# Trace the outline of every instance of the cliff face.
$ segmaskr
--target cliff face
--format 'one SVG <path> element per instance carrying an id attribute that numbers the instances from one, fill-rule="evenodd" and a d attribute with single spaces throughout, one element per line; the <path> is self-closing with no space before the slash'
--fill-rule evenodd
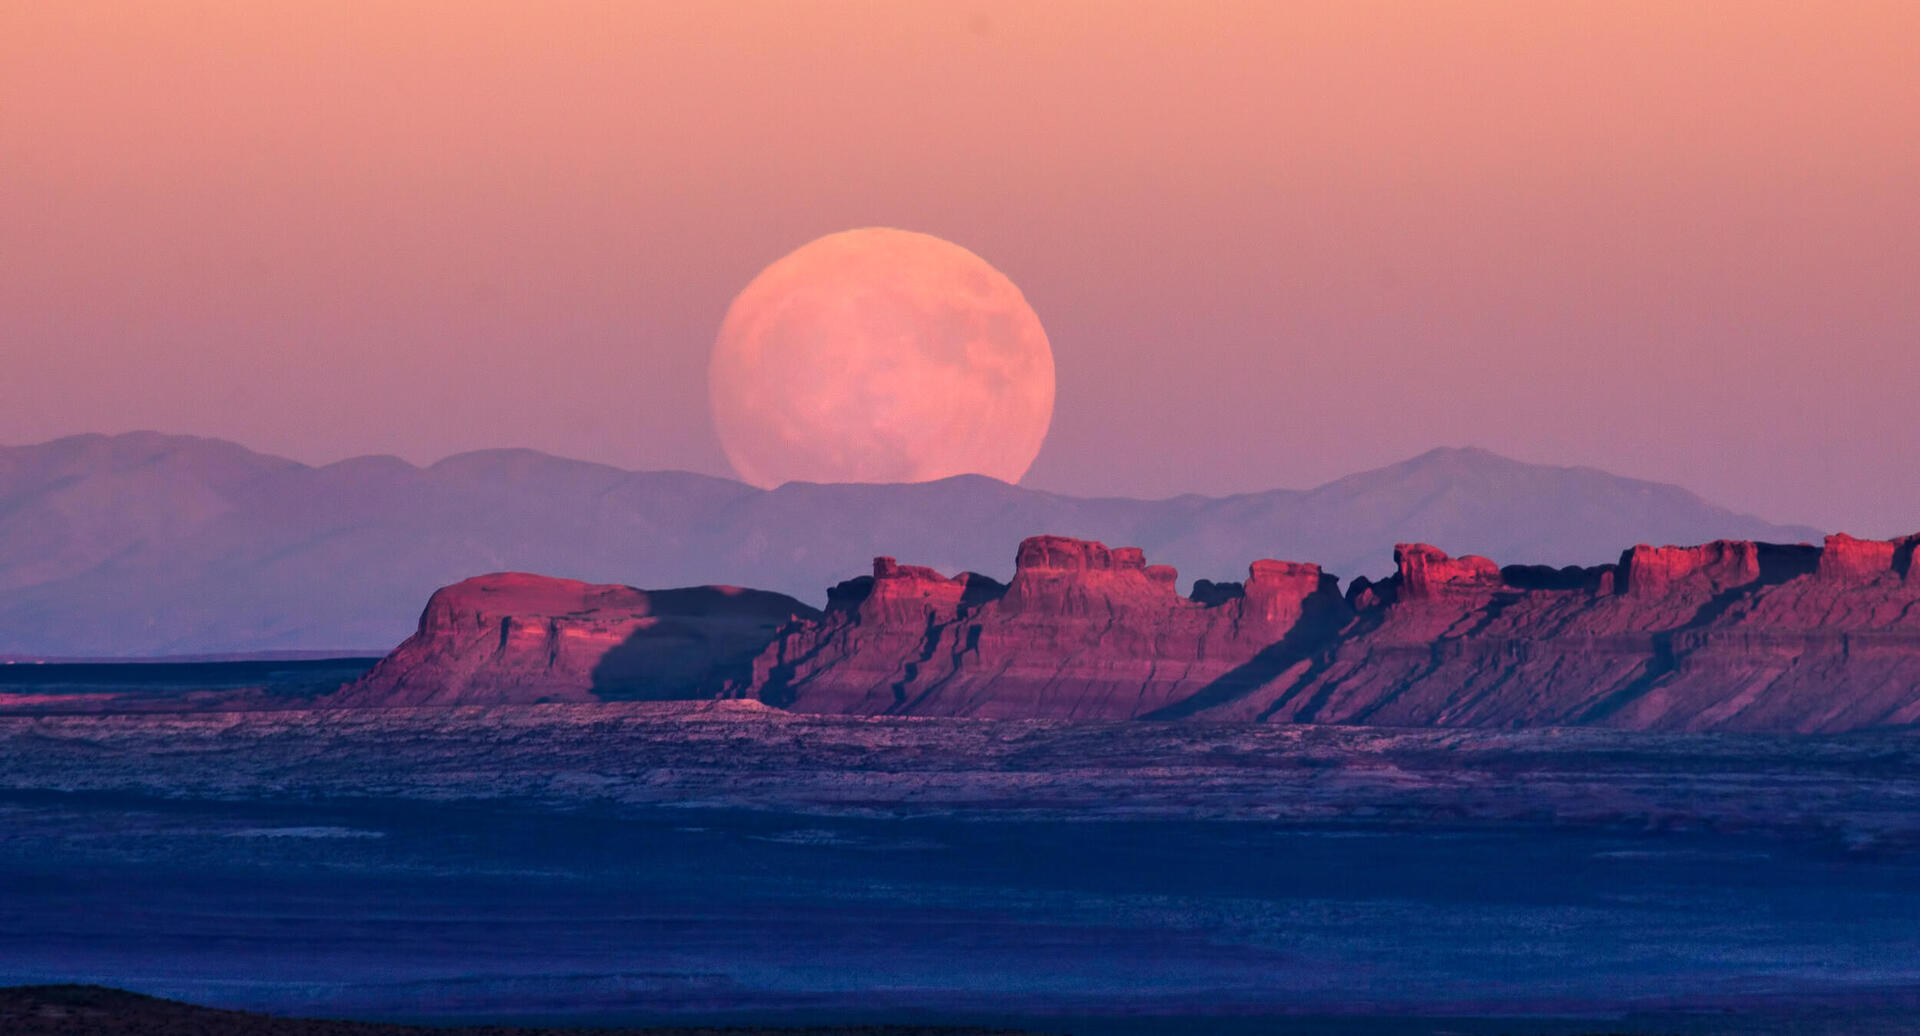
<path id="1" fill-rule="evenodd" d="M 502 573 L 473 578 L 435 592 L 422 615 L 416 632 L 363 678 L 330 698 L 328 704 L 343 706 L 402 706 L 715 697 L 747 683 L 752 660 L 779 628 L 796 620 L 816 617 L 818 612 L 784 595 L 726 586 L 647 591 L 518 573 Z"/>
<path id="2" fill-rule="evenodd" d="M 1343 601 L 1316 566 L 1259 560 L 1244 584 L 1197 583 L 1191 599 L 1178 596 L 1171 572 L 1150 565 L 1137 550 L 1048 536 L 1022 543 L 1014 580 L 998 598 L 985 591 L 963 603 L 959 582 L 911 569 L 923 607 L 899 622 L 871 602 L 910 596 L 876 573 L 869 595 L 786 632 L 756 663 L 755 685 L 767 701 L 801 711 L 1021 717 L 1171 718 L 1464 727 L 1596 725 L 1637 729 L 1835 731 L 1920 722 L 1920 587 L 1912 563 L 1917 537 L 1880 542 L 1835 535 L 1821 547 L 1723 541 L 1692 547 L 1636 546 L 1614 565 L 1580 568 L 1509 567 L 1415 543 L 1396 547 L 1397 575 L 1378 584 L 1359 581 Z"/>
<path id="3" fill-rule="evenodd" d="M 1016 558 L 1016 575 L 1004 589 L 972 574 L 950 581 L 924 569 L 902 569 L 881 558 L 863 599 L 849 594 L 819 622 L 801 624 L 774 643 L 756 664 L 756 684 L 764 701 L 812 712 L 1000 717 L 1133 718 L 1179 707 L 1263 656 L 1302 655 L 1346 623 L 1348 607 L 1317 566 L 1255 561 L 1244 584 L 1206 584 L 1200 601 L 1179 596 L 1172 568 L 1147 565 L 1141 550 L 1043 535 L 1022 542 Z M 923 602 L 917 610 L 891 621 L 901 600 Z"/>
<path id="4" fill-rule="evenodd" d="M 1821 546 L 1722 541 L 1691 547 L 1634 546 L 1614 564 L 1582 568 L 1507 567 L 1413 543 L 1395 548 L 1397 574 L 1376 584 L 1359 579 L 1344 597 L 1316 564 L 1255 560 L 1244 583 L 1199 582 L 1182 597 L 1172 568 L 1150 564 L 1139 549 L 1043 535 L 1021 543 L 1011 583 L 875 559 L 872 573 L 833 587 L 824 614 L 774 594 L 718 588 L 650 592 L 512 575 L 474 579 L 436 593 L 415 636 L 337 701 L 342 704 L 418 704 L 750 695 L 792 711 L 842 714 L 1104 719 L 1149 718 L 1464 727 L 1591 725 L 1638 729 L 1828 732 L 1920 723 L 1920 579 L 1913 561 L 1920 536 L 1885 542 L 1832 536 Z"/>
<path id="5" fill-rule="evenodd" d="M 1920 723 L 1920 586 L 1909 581 L 1913 540 L 1872 543 L 1838 535 L 1821 548 L 1723 541 L 1696 547 L 1634 547 L 1610 568 L 1565 570 L 1505 569 L 1490 577 L 1485 564 L 1454 564 L 1431 548 L 1401 548 L 1399 574 L 1381 588 L 1361 588 L 1369 602 L 1309 671 L 1292 680 L 1277 680 L 1203 714 L 1219 718 L 1425 726 L 1598 725 L 1623 728 L 1797 732 L 1834 731 Z"/>

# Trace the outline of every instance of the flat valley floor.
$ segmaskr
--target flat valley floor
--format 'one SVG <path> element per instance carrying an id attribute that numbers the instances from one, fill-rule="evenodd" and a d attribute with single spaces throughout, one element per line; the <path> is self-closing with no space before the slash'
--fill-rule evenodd
<path id="1" fill-rule="evenodd" d="M 321 1017 L 568 1024 L 957 1022 L 1099 1036 L 1154 1033 L 1911 1032 L 1920 1024 L 1920 733 L 1795 739 L 1565 731 L 1485 732 L 821 718 L 722 703 L 455 709 L 0 716 L 0 984 L 93 982 L 216 1006 Z"/>

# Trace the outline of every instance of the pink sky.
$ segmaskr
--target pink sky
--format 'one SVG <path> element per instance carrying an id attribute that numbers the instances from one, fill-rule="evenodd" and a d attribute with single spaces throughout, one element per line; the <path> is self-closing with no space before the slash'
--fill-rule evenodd
<path id="1" fill-rule="evenodd" d="M 463 449 L 516 444 L 629 466 L 726 472 L 706 411 L 706 354 L 730 298 L 765 264 L 820 233 L 878 223 L 934 233 L 977 251 L 1019 284 L 1044 322 L 1058 361 L 1058 410 L 1028 485 L 1078 493 L 1172 494 L 1304 485 L 1450 443 L 1671 481 L 1764 515 L 1884 535 L 1920 527 L 1920 6 L 1912 3 L 984 3 L 99 3 L 29 0 L 0 5 L 0 442 L 139 428 L 217 435 L 312 462 L 385 451 L 423 462 Z"/>

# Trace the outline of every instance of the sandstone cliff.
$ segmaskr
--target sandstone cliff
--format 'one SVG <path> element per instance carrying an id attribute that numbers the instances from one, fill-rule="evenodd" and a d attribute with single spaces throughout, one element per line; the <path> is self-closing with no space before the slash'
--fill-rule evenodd
<path id="1" fill-rule="evenodd" d="M 416 632 L 361 679 L 330 698 L 328 704 L 343 706 L 397 706 L 459 704 L 498 704 L 619 699 L 651 700 L 714 697 L 746 685 L 753 658 L 781 627 L 819 614 L 785 595 L 731 587 L 702 587 L 649 591 L 518 573 L 501 573 L 469 579 L 435 592 L 422 615 Z"/>
<path id="2" fill-rule="evenodd" d="M 1611 565 L 1559 568 L 1508 566 L 1415 543 L 1395 548 L 1396 574 L 1380 582 L 1357 580 L 1344 596 L 1318 565 L 1259 559 L 1241 583 L 1199 582 L 1183 597 L 1173 568 L 1150 564 L 1140 549 L 1041 535 L 1021 543 L 1010 583 L 876 559 L 872 573 L 833 587 L 824 614 L 777 595 L 714 588 L 649 593 L 521 576 L 489 576 L 440 591 L 417 634 L 339 700 L 353 704 L 583 700 L 616 697 L 750 696 L 792 711 L 847 714 L 1089 719 L 1143 718 L 1466 727 L 1594 725 L 1634 729 L 1824 732 L 1920 724 L 1920 536 L 1881 542 L 1832 535 L 1822 546 L 1723 541 L 1688 547 L 1636 545 Z"/>
<path id="3" fill-rule="evenodd" d="M 1172 572 L 1147 564 L 1138 551 L 1047 536 L 1022 544 L 1013 583 L 997 598 L 983 591 L 971 605 L 947 589 L 941 603 L 894 622 L 849 591 L 843 606 L 787 632 L 756 662 L 755 685 L 767 701 L 802 711 L 1032 717 L 1169 718 L 1473 727 L 1599 725 L 1637 729 L 1833 731 L 1920 723 L 1920 586 L 1912 562 L 1918 537 L 1880 542 L 1835 535 L 1822 547 L 1725 541 L 1690 547 L 1634 546 L 1613 564 L 1586 568 L 1499 567 L 1485 557 L 1454 558 L 1424 543 L 1396 547 L 1396 575 L 1380 583 L 1358 581 L 1343 600 L 1315 566 L 1256 561 L 1246 585 L 1199 582 L 1188 599 L 1175 592 Z M 892 568 L 918 581 L 941 581 L 937 573 Z M 876 592 L 891 579 L 876 569 Z"/>
<path id="4" fill-rule="evenodd" d="M 1345 624 L 1349 613 L 1332 580 L 1313 566 L 1258 560 L 1244 584 L 1206 584 L 1198 601 L 1178 594 L 1174 569 L 1147 565 L 1141 550 L 1043 535 L 1021 543 L 1013 579 L 1004 589 L 971 573 L 952 582 L 924 569 L 908 569 L 879 558 L 870 584 L 849 588 L 821 621 L 801 624 L 776 641 L 756 664 L 755 683 L 765 701 L 807 711 L 992 717 L 1133 718 L 1177 706 L 1261 656 L 1303 656 Z M 926 602 L 908 616 L 886 610 L 901 599 Z"/>

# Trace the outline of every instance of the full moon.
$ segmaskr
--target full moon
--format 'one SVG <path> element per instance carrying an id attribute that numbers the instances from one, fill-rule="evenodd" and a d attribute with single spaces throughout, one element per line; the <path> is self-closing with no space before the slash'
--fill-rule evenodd
<path id="1" fill-rule="evenodd" d="M 892 228 L 866 228 L 824 236 L 779 259 L 754 278 L 731 304 L 712 352 L 709 387 L 717 433 L 730 462 L 745 481 L 767 489 L 785 482 L 920 482 L 973 472 L 1015 483 L 1026 473 L 1047 434 L 1054 402 L 1055 374 L 1050 344 L 1035 313 L 1014 283 L 974 253 L 937 237 Z"/>

